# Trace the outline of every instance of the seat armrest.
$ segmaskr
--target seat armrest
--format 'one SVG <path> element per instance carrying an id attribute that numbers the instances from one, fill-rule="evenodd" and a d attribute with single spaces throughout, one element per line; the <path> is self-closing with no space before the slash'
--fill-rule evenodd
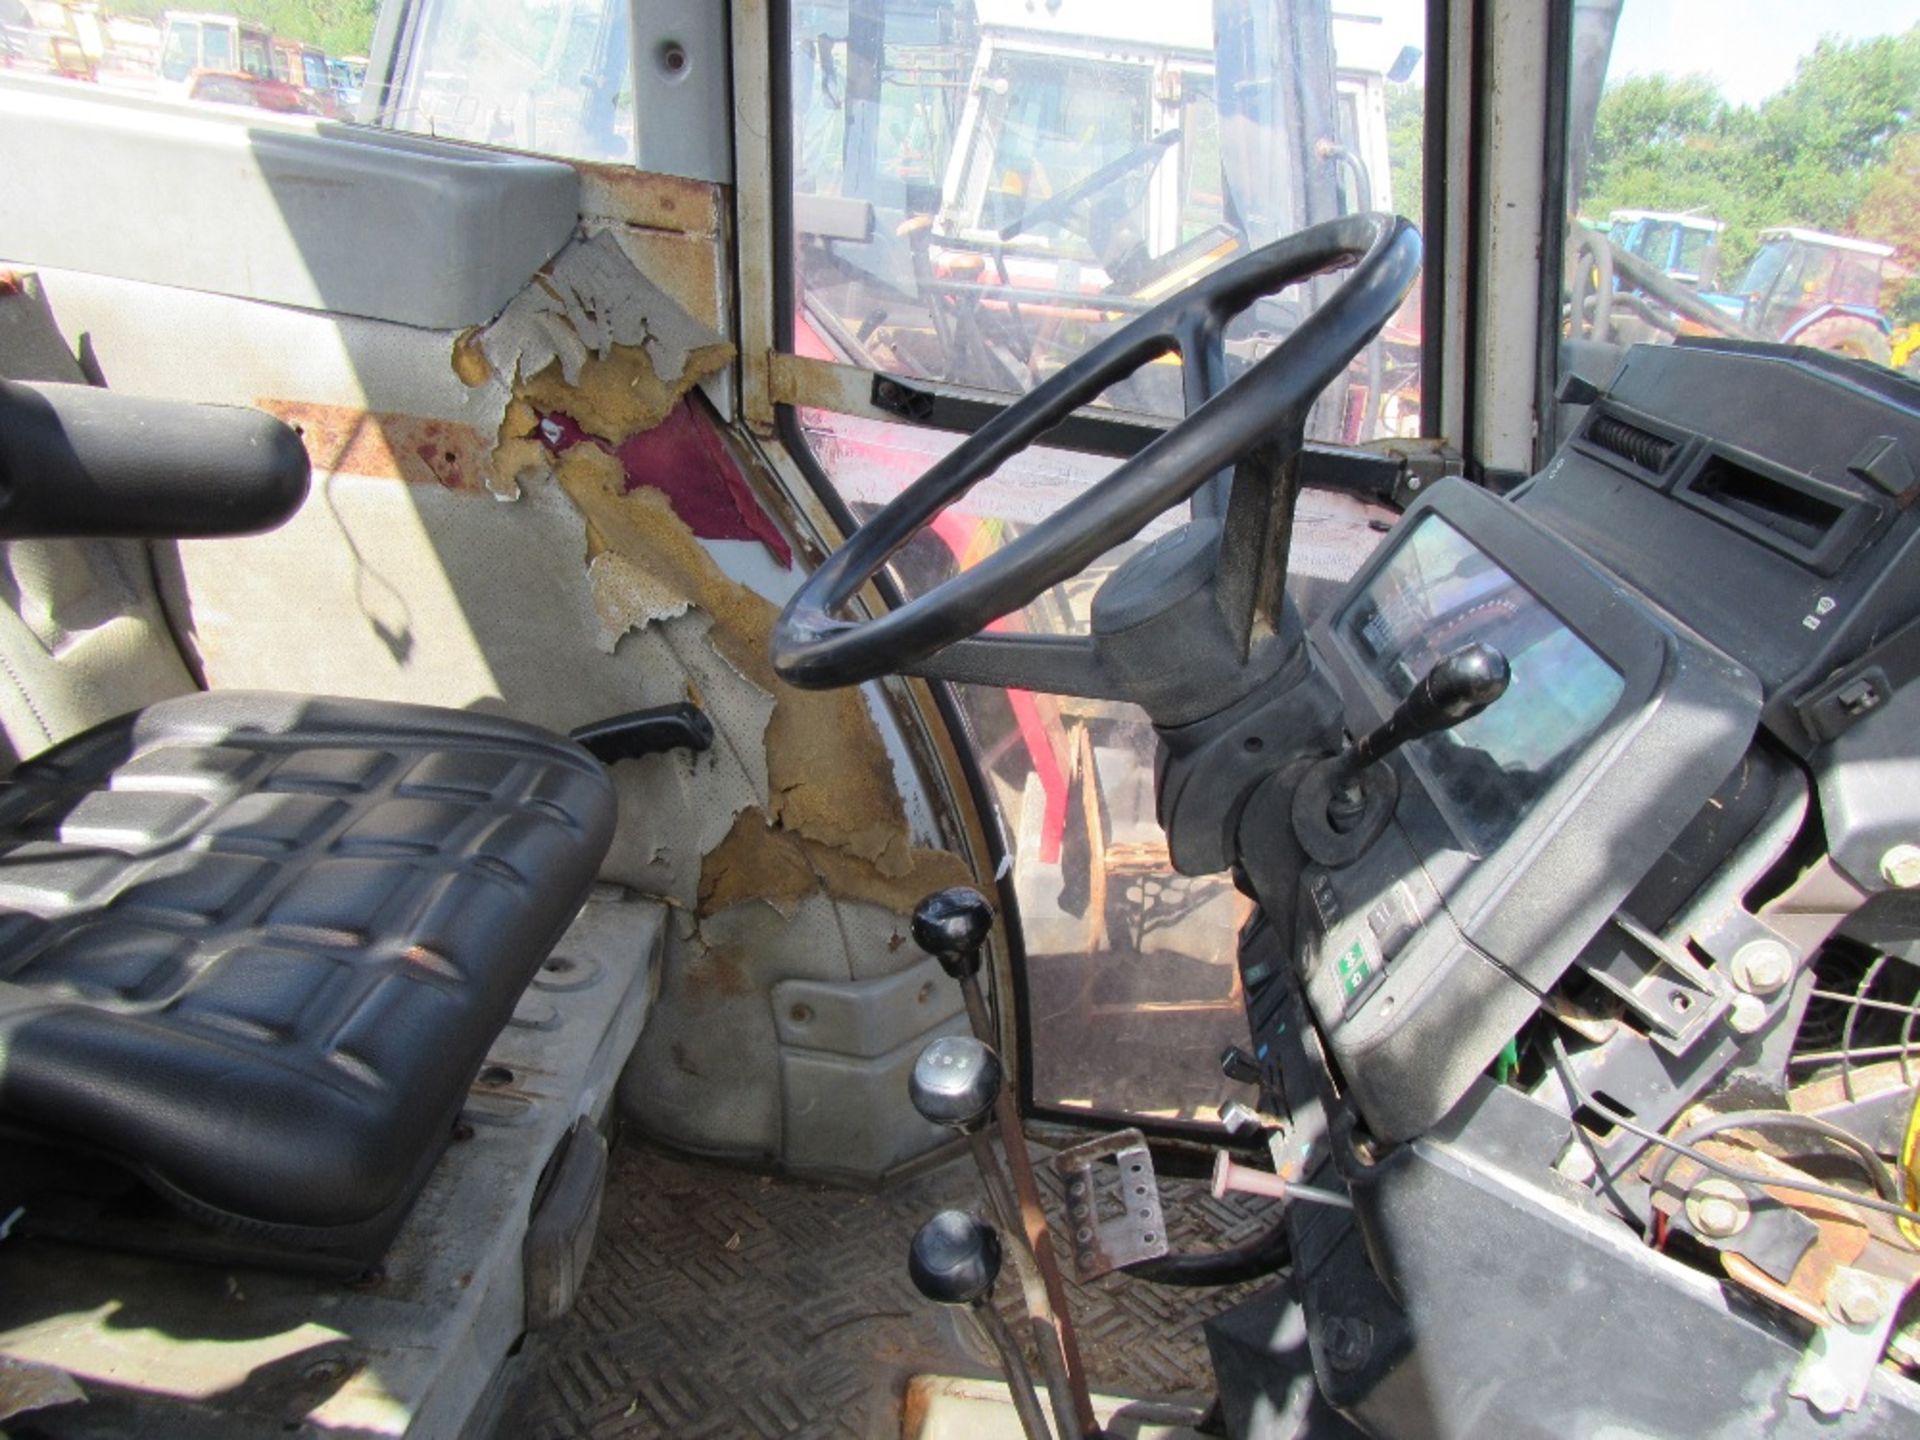
<path id="1" fill-rule="evenodd" d="M 307 495 L 311 464 L 299 436 L 285 424 L 255 409 L 136 397 L 82 385 L 0 383 L 0 538 L 196 538 L 253 534 L 274 528 L 295 513 Z"/>

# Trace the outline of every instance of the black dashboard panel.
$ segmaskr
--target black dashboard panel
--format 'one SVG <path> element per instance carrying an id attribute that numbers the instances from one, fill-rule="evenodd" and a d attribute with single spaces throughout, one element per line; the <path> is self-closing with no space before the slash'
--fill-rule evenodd
<path id="1" fill-rule="evenodd" d="M 1819 705 L 1821 684 L 1920 607 L 1920 384 L 1877 367 L 1788 346 L 1701 340 L 1670 346 L 1636 346 L 1571 440 L 1513 497 L 1518 505 L 1710 641 L 1751 664 L 1766 693 L 1764 724 L 1788 747 L 1804 755 L 1839 731 Z"/>
<path id="2" fill-rule="evenodd" d="M 1399 804 L 1388 830 L 1349 866 L 1310 866 L 1304 876 L 1301 937 L 1307 997 L 1362 1114 L 1383 1140 L 1418 1134 L 1447 1111 L 1725 778 L 1752 741 L 1762 698 L 1756 678 L 1511 505 L 1461 481 L 1442 482 L 1415 506 L 1314 635 L 1317 660 L 1338 686 L 1356 734 L 1384 717 L 1439 656 L 1475 640 L 1501 647 L 1514 671 L 1509 691 L 1473 720 L 1409 746 L 1386 761 L 1399 769 Z"/>

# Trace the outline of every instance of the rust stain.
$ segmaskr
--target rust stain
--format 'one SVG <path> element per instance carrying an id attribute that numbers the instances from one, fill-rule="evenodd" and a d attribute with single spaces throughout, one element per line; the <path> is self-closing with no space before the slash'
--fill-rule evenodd
<path id="1" fill-rule="evenodd" d="M 411 484 L 432 484 L 461 493 L 482 493 L 488 470 L 485 439 L 471 426 L 437 418 L 268 398 L 255 400 L 257 407 L 293 426 L 300 433 L 316 470 L 403 480 Z"/>
<path id="2" fill-rule="evenodd" d="M 708 944 L 700 940 L 690 956 L 685 981 L 686 991 L 691 994 L 704 994 L 729 997 L 754 993 L 755 989 L 750 958 L 732 946 Z"/>
<path id="3" fill-rule="evenodd" d="M 583 215 L 647 228 L 710 236 L 717 231 L 725 197 L 725 188 L 706 182 L 634 170 L 625 165 L 575 162 L 580 179 L 580 210 Z"/>

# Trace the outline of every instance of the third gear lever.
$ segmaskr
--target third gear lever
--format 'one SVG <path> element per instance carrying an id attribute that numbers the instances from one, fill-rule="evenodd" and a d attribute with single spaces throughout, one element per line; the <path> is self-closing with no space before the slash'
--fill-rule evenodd
<path id="1" fill-rule="evenodd" d="M 1330 867 L 1350 863 L 1377 837 L 1396 807 L 1398 788 L 1393 770 L 1378 763 L 1406 742 L 1457 726 L 1484 711 L 1504 694 L 1512 677 L 1508 661 L 1497 648 L 1477 641 L 1443 657 L 1420 679 L 1384 723 L 1347 748 L 1313 766 L 1294 793 L 1293 824 L 1302 848 L 1315 860 Z"/>

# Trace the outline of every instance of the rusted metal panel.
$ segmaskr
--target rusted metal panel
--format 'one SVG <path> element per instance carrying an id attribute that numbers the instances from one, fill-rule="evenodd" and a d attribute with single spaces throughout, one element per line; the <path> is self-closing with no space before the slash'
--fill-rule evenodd
<path id="1" fill-rule="evenodd" d="M 899 417 L 882 411 L 871 402 L 873 374 L 858 367 L 784 353 L 774 353 L 769 360 L 770 397 L 773 403 L 829 410 L 883 420 L 898 421 Z"/>
<path id="2" fill-rule="evenodd" d="M 580 207 L 583 218 L 605 220 L 656 230 L 711 237 L 718 232 L 727 194 L 725 187 L 713 183 L 636 170 L 625 164 L 576 162 L 581 188 Z"/>
<path id="3" fill-rule="evenodd" d="M 771 57 L 764 42 L 770 23 L 768 0 L 735 0 L 731 7 L 734 64 L 733 91 L 736 146 L 735 233 L 738 257 L 742 408 L 748 424 L 759 433 L 772 435 L 775 422 L 768 367 L 774 348 L 774 282 L 779 259 L 775 242 L 772 204 L 774 123 L 771 111 Z"/>

